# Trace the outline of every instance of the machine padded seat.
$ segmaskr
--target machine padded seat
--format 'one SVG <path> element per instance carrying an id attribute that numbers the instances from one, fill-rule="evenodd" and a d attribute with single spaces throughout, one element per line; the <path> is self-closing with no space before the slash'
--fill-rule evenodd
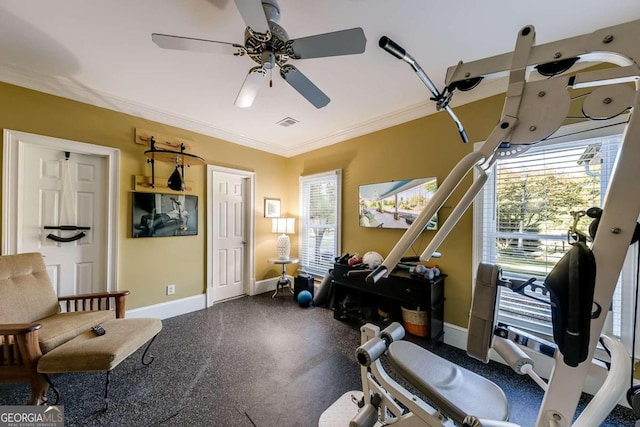
<path id="1" fill-rule="evenodd" d="M 394 341 L 388 348 L 388 360 L 393 369 L 424 395 L 438 409 L 457 423 L 461 425 L 467 415 L 501 421 L 507 421 L 509 416 L 508 402 L 504 393 L 497 385 L 483 377 L 450 362 L 410 342 L 404 341 Z"/>

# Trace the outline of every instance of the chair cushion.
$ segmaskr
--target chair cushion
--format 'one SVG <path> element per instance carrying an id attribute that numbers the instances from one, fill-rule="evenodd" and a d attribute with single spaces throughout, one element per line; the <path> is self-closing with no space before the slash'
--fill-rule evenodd
<path id="1" fill-rule="evenodd" d="M 60 312 L 59 305 L 42 257 L 40 253 L 25 253 L 23 254 L 0 256 L 0 324 L 21 323 L 31 323 Z"/>
<path id="2" fill-rule="evenodd" d="M 392 367 L 406 380 L 424 394 L 431 403 L 454 421 L 461 425 L 464 419 L 468 415 L 500 421 L 507 421 L 509 416 L 508 402 L 504 393 L 498 386 L 489 380 L 450 362 L 412 343 L 405 341 L 394 341 L 388 348 L 388 359 Z"/>
<path id="3" fill-rule="evenodd" d="M 115 319 L 115 311 L 105 310 L 99 311 L 74 312 L 62 313 L 58 313 L 38 321 L 42 325 L 38 333 L 41 350 L 44 354 L 74 338 L 78 335 L 86 331 L 90 331 L 93 326 L 101 324 L 110 320 Z"/>
<path id="4" fill-rule="evenodd" d="M 98 336 L 91 331 L 86 331 L 70 341 L 60 346 L 43 356 L 38 362 L 38 372 L 45 373 L 82 372 L 93 371 L 108 371 L 114 368 L 123 360 L 160 332 L 162 328 L 161 319 L 145 318 L 132 318 L 130 319 L 116 319 L 101 324 L 105 331 L 104 335 Z"/>

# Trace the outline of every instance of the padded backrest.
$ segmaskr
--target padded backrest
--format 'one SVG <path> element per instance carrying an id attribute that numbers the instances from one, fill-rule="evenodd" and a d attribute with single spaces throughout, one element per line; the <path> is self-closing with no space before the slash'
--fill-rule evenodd
<path id="1" fill-rule="evenodd" d="M 40 253 L 26 253 L 14 255 L 0 256 L 0 324 L 15 323 L 31 323 L 59 312 L 59 305 L 42 257 Z"/>
<path id="2" fill-rule="evenodd" d="M 545 285 L 550 294 L 552 319 L 554 340 L 563 356 L 564 361 L 567 365 L 575 367 L 587 359 L 590 339 L 590 327 L 592 315 L 595 284 L 596 266 L 594 255 L 584 242 L 576 242 L 554 267 L 545 280 Z"/>
<path id="3" fill-rule="evenodd" d="M 467 343 L 467 354 L 485 363 L 489 363 L 489 349 L 490 351 L 494 330 L 494 324 L 497 312 L 497 283 L 500 269 L 497 265 L 480 263 L 477 272 L 468 326 Z"/>

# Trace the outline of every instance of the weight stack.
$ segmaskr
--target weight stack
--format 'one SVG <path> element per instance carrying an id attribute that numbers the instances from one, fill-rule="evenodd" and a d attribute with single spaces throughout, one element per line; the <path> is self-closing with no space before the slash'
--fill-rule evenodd
<path id="1" fill-rule="evenodd" d="M 312 276 L 308 275 L 300 274 L 294 280 L 294 298 L 298 299 L 297 298 L 298 294 L 302 291 L 306 290 L 310 292 L 313 297 L 314 291 L 314 281 Z"/>

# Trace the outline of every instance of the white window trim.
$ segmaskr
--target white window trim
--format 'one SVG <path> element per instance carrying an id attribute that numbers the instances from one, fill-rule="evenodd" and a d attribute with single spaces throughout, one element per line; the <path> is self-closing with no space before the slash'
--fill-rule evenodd
<path id="1" fill-rule="evenodd" d="M 337 183 L 337 196 L 336 219 L 336 252 L 338 256 L 341 252 L 342 224 L 342 169 L 336 169 L 320 173 L 308 175 L 303 175 L 299 177 L 299 211 L 301 216 L 303 211 L 304 195 L 302 190 L 302 186 L 305 181 L 317 179 L 327 178 L 335 176 Z M 303 241 L 302 231 L 300 232 L 298 238 L 298 247 L 302 249 Z M 302 229 L 302 222 L 300 221 L 300 226 Z M 314 274 L 309 272 L 313 276 L 317 276 Z M 300 253 L 299 256 L 302 258 Z"/>

